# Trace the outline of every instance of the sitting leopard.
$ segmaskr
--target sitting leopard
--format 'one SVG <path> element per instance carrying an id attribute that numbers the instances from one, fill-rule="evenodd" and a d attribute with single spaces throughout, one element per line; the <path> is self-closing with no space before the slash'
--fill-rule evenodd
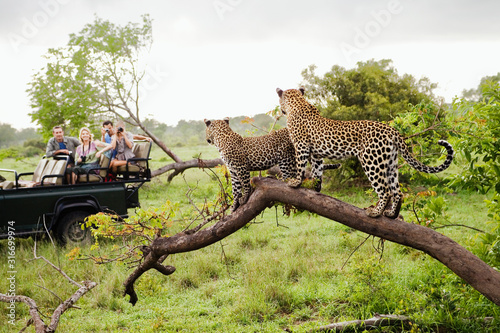
<path id="1" fill-rule="evenodd" d="M 291 89 L 283 91 L 277 87 L 282 114 L 287 115 L 287 126 L 296 151 L 297 178 L 291 180 L 287 183 L 293 187 L 301 186 L 305 168 L 309 155 L 313 154 L 318 158 L 326 158 L 339 159 L 351 156 L 356 156 L 362 164 L 363 169 L 379 198 L 376 205 L 366 209 L 367 215 L 371 217 L 377 217 L 383 214 L 391 218 L 397 218 L 402 204 L 402 194 L 399 187 L 398 174 L 398 152 L 416 170 L 427 173 L 438 173 L 448 168 L 453 160 L 453 147 L 443 139 L 437 143 L 447 149 L 447 157 L 443 164 L 436 167 L 429 167 L 416 160 L 411 154 L 401 134 L 395 129 L 381 122 L 363 120 L 357 121 L 339 121 L 322 117 L 316 107 L 308 103 L 303 96 L 304 89 Z"/>
<path id="2" fill-rule="evenodd" d="M 216 120 L 212 121 L 205 119 L 206 129 L 206 139 L 209 144 L 214 144 L 218 149 L 222 159 L 229 169 L 231 177 L 232 188 L 234 199 L 232 211 L 235 211 L 238 207 L 246 202 L 251 192 L 250 181 L 250 171 L 257 171 L 266 170 L 278 164 L 283 179 L 296 178 L 295 151 L 287 129 L 285 128 L 275 131 L 267 135 L 255 137 L 243 137 L 232 130 L 229 126 L 229 117 L 222 120 Z M 322 160 L 312 157 L 311 160 L 313 177 L 316 181 L 315 188 L 318 192 L 321 188 L 322 173 L 324 169 L 333 169 L 338 168 L 341 164 L 323 165 Z M 245 195 L 242 195 L 242 190 Z"/>

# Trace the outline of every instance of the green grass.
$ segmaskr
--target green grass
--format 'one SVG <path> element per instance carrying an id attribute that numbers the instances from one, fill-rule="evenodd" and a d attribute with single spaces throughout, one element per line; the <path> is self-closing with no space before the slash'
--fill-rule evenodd
<path id="1" fill-rule="evenodd" d="M 140 301 L 132 307 L 122 295 L 122 283 L 131 271 L 121 265 L 96 265 L 89 261 L 70 261 L 66 255 L 70 249 L 55 248 L 48 242 L 38 243 L 39 253 L 58 264 L 77 281 L 91 279 L 99 285 L 76 304 L 82 309 L 70 309 L 61 318 L 59 332 L 276 332 L 288 327 L 294 332 L 303 332 L 331 322 L 368 318 L 377 313 L 411 316 L 413 325 L 405 331 L 420 332 L 492 332 L 499 331 L 499 308 L 463 282 L 440 263 L 421 252 L 385 241 L 383 255 L 377 252 L 378 240 L 369 240 L 348 259 L 357 246 L 365 239 L 366 235 L 335 222 L 306 213 L 289 218 L 282 216 L 281 209 L 272 208 L 242 229 L 218 243 L 194 252 L 172 255 L 164 262 L 177 267 L 176 272 L 166 277 L 152 270 L 144 274 L 135 284 Z M 37 301 L 43 313 L 50 314 L 60 301 L 42 286 L 55 292 L 64 300 L 76 290 L 42 261 L 28 261 L 33 255 L 33 239 L 18 239 L 16 247 L 16 293 L 28 295 Z M 167 199 L 181 204 L 182 210 L 188 210 L 187 188 L 196 188 L 194 199 L 199 203 L 206 197 L 211 201 L 217 194 L 217 187 L 209 175 L 199 170 L 192 169 L 168 183 L 164 174 L 144 186 L 140 195 L 143 207 L 158 207 Z M 483 203 L 487 196 L 467 192 L 446 196 L 449 220 L 455 223 L 486 229 L 487 211 Z M 438 230 L 474 251 L 477 232 L 466 228 L 451 227 Z M 349 189 L 329 194 L 360 207 L 368 206 L 374 200 L 362 189 Z M 16 326 L 4 325 L 7 321 L 4 311 L 0 311 L 0 332 L 20 331 L 29 316 L 26 305 L 18 304 Z M 183 159 L 189 159 L 201 151 L 203 158 L 214 158 L 219 155 L 210 145 L 176 150 Z M 167 159 L 160 163 L 161 152 L 153 151 L 154 168 L 169 163 Z M 5 241 L 0 241 L 0 254 L 5 258 L 8 250 Z M 0 278 L 0 290 L 7 290 L 7 279 Z M 405 220 L 411 221 L 412 213 L 404 210 Z M 6 260 L 1 260 L 0 270 L 6 272 Z M 103 252 L 114 245 L 110 243 L 103 246 Z M 484 317 L 494 317 L 493 322 L 485 322 Z M 402 332 L 400 327 L 392 332 Z"/>

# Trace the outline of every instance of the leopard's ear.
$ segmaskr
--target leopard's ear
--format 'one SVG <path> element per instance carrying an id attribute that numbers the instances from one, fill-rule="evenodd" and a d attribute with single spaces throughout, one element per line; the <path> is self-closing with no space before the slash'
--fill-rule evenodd
<path id="1" fill-rule="evenodd" d="M 305 92 L 305 87 L 299 87 L 299 91 L 300 91 L 303 96 Z"/>
<path id="2" fill-rule="evenodd" d="M 207 127 L 210 126 L 211 122 L 210 120 L 206 119 L 204 119 L 204 121 Z"/>
<path id="3" fill-rule="evenodd" d="M 229 117 L 225 117 L 223 120 L 229 125 Z"/>
<path id="4" fill-rule="evenodd" d="M 283 92 L 284 91 L 279 88 L 277 88 L 276 91 L 279 97 L 281 98 L 283 93 Z"/>

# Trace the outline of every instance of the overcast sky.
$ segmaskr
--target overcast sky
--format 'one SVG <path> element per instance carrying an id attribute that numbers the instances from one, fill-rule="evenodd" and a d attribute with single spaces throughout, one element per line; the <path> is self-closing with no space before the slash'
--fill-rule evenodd
<path id="1" fill-rule="evenodd" d="M 153 20 L 153 46 L 148 59 L 149 73 L 146 93 L 143 97 L 142 114 L 174 126 L 180 119 L 191 120 L 214 119 L 243 115 L 250 116 L 268 111 L 278 104 L 275 88 L 295 88 L 302 82 L 301 71 L 312 64 L 318 65 L 317 74 L 323 74 L 336 64 L 351 69 L 358 61 L 391 59 L 399 74 L 411 74 L 418 79 L 424 76 L 439 85 L 436 94 L 450 101 L 464 89 L 475 88 L 482 77 L 500 72 L 500 0 L 465 0 L 369 0 L 355 1 L 327 0 L 266 0 L 37 0 L 0 0 L 0 62 L 1 70 L 0 91 L 2 98 L 0 122 L 10 124 L 17 128 L 34 127 L 28 114 L 32 112 L 26 90 L 32 75 L 45 65 L 43 57 L 48 49 L 67 45 L 69 34 L 79 32 L 85 24 L 92 23 L 95 16 L 122 25 L 131 22 L 141 22 L 141 14 L 149 14 Z"/>

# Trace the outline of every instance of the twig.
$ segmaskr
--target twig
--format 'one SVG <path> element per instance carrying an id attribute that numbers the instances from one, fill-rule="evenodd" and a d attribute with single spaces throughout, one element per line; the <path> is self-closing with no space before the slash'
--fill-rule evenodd
<path id="1" fill-rule="evenodd" d="M 36 284 L 35 284 L 36 286 L 45 290 L 49 292 L 58 299 L 59 299 L 60 303 L 64 302 L 63 301 L 61 297 L 60 297 L 54 292 L 43 286 Z"/>
<path id="2" fill-rule="evenodd" d="M 227 257 L 225 253 L 224 246 L 222 243 L 222 241 L 220 241 L 221 249 L 221 260 L 225 260 L 224 261 L 228 275 L 232 280 L 236 280 L 235 279 L 231 274 L 230 270 L 229 269 L 229 265 L 227 259 Z"/>
<path id="3" fill-rule="evenodd" d="M 342 271 L 343 269 L 349 260 L 356 251 L 373 235 L 368 235 L 357 247 L 353 250 L 344 263 L 341 268 Z"/>
<path id="4" fill-rule="evenodd" d="M 432 228 L 435 230 L 448 227 L 462 227 L 474 230 L 475 231 L 482 233 L 484 233 L 486 232 L 482 230 L 477 228 L 461 224 L 446 224 L 448 225 L 443 225 Z"/>
<path id="5" fill-rule="evenodd" d="M 415 205 L 418 198 L 418 195 L 416 195 L 413 201 L 412 208 L 414 214 L 417 220 L 417 222 L 420 226 L 421 222 L 416 211 Z"/>

